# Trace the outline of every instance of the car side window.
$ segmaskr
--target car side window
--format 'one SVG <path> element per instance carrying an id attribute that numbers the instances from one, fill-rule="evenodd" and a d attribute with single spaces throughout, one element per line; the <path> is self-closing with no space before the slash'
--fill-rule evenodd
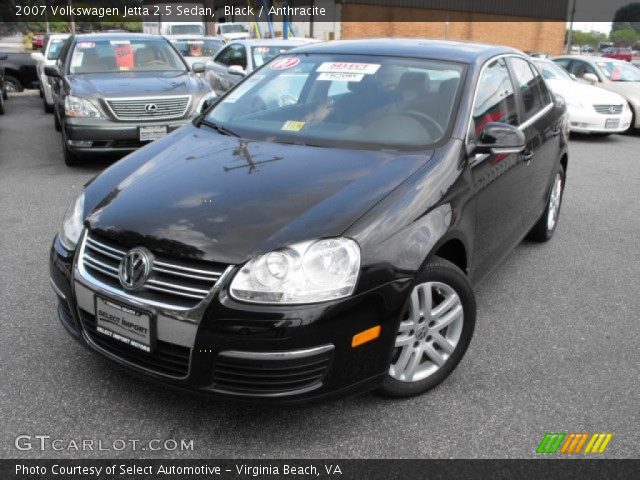
<path id="1" fill-rule="evenodd" d="M 235 44 L 231 44 L 221 51 L 216 58 L 215 61 L 222 64 L 227 66 L 231 66 L 235 65 L 240 66 L 245 70 L 247 66 L 247 60 L 245 48 L 243 45 Z"/>
<path id="2" fill-rule="evenodd" d="M 488 122 L 502 122 L 517 126 L 518 118 L 514 91 L 505 60 L 501 58 L 490 63 L 483 72 L 478 84 L 476 98 L 472 115 L 473 123 L 473 131 L 471 135 L 474 140 Z"/>
<path id="3" fill-rule="evenodd" d="M 589 64 L 585 62 L 581 61 L 574 61 L 571 67 L 571 72 L 578 78 L 583 78 L 586 73 L 590 73 L 595 75 L 598 77 L 596 70 Z"/>
<path id="4" fill-rule="evenodd" d="M 547 106 L 550 102 L 548 91 L 540 74 L 532 66 L 529 62 L 521 58 L 513 57 L 510 61 L 521 96 L 524 107 L 524 117 L 523 121 L 527 121 Z"/>

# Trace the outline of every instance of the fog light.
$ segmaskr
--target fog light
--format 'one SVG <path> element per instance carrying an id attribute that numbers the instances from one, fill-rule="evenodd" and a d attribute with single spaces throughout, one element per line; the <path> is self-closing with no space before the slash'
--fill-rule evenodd
<path id="1" fill-rule="evenodd" d="M 356 347 L 363 344 L 373 340 L 380 336 L 381 327 L 378 324 L 377 326 L 370 328 L 359 333 L 353 336 L 352 343 L 352 347 Z"/>
<path id="2" fill-rule="evenodd" d="M 91 147 L 93 143 L 92 141 L 80 140 L 68 140 L 68 144 L 71 146 L 76 147 Z"/>

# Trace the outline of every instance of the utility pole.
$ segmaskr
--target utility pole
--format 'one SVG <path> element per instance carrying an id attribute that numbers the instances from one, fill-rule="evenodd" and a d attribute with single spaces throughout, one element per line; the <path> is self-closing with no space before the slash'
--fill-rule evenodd
<path id="1" fill-rule="evenodd" d="M 76 28 L 75 21 L 73 13 L 71 13 L 70 18 L 70 25 L 71 33 L 74 34 L 76 33 Z M 68 5 L 72 10 L 72 0 L 68 0 Z"/>
<path id="2" fill-rule="evenodd" d="M 211 36 L 215 36 L 215 32 L 216 24 L 215 18 L 209 17 L 205 19 L 205 28 L 206 34 Z M 215 12 L 215 0 L 204 0 L 204 6 L 211 9 L 211 11 Z"/>
<path id="3" fill-rule="evenodd" d="M 575 14 L 576 6 L 576 1 L 578 0 L 572 0 L 572 7 L 570 17 L 570 24 L 568 33 L 567 38 L 567 43 L 565 51 L 565 54 L 569 54 L 570 52 L 571 45 L 572 41 L 572 33 Z"/>

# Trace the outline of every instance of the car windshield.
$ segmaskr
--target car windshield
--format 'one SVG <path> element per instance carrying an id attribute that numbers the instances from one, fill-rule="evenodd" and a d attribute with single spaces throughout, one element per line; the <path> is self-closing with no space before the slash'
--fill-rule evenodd
<path id="1" fill-rule="evenodd" d="M 575 80 L 563 69 L 554 63 L 549 61 L 533 61 L 545 79 L 550 80 L 573 81 Z"/>
<path id="2" fill-rule="evenodd" d="M 172 40 L 172 43 L 181 54 L 186 57 L 211 57 L 221 48 L 224 43 L 220 40 L 212 39 L 182 39 L 178 40 Z"/>
<path id="3" fill-rule="evenodd" d="M 292 48 L 292 46 L 257 46 L 251 48 L 253 59 L 254 65 L 256 69 L 266 63 L 274 57 L 282 53 L 286 52 Z"/>
<path id="4" fill-rule="evenodd" d="M 596 64 L 603 75 L 608 79 L 612 81 L 627 82 L 636 82 L 640 81 L 640 69 L 625 62 L 597 61 Z"/>
<path id="5" fill-rule="evenodd" d="M 175 35 L 184 34 L 197 34 L 201 35 L 204 34 L 204 28 L 200 25 L 195 25 L 181 24 L 179 25 L 172 25 L 170 29 L 171 30 L 171 34 Z"/>
<path id="6" fill-rule="evenodd" d="M 239 24 L 223 24 L 219 26 L 222 33 L 242 33 L 246 32 L 246 31 L 243 25 Z"/>
<path id="7" fill-rule="evenodd" d="M 77 74 L 118 72 L 178 71 L 186 71 L 185 65 L 178 55 L 165 40 L 131 39 L 116 39 L 112 40 L 80 41 L 76 43 L 71 59 L 70 73 Z"/>
<path id="8" fill-rule="evenodd" d="M 456 107 L 458 94 L 466 68 L 462 64 L 446 61 L 380 56 L 303 54 L 280 56 L 243 81 L 208 112 L 206 120 L 247 138 L 322 146 L 343 146 L 349 148 L 394 149 L 420 149 L 437 142 L 444 137 Z"/>
<path id="9" fill-rule="evenodd" d="M 65 38 L 56 38 L 50 40 L 47 53 L 47 60 L 57 60 L 60 54 L 61 49 L 64 44 L 66 40 Z"/>

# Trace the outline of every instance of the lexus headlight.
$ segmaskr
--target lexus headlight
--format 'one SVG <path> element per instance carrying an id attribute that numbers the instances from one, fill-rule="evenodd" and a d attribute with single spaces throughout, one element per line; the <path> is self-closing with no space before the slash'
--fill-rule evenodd
<path id="1" fill-rule="evenodd" d="M 99 111 L 92 102 L 86 99 L 69 95 L 70 96 L 65 97 L 65 114 L 70 117 L 88 117 L 93 118 L 102 116 Z"/>
<path id="2" fill-rule="evenodd" d="M 203 112 L 217 97 L 216 92 L 212 91 L 203 95 L 203 96 L 200 101 L 196 110 L 197 115 L 198 114 L 203 113 Z"/>
<path id="3" fill-rule="evenodd" d="M 230 287 L 231 296 L 239 300 L 256 303 L 279 304 L 292 304 L 311 303 L 337 299 L 351 295 L 355 288 L 360 266 L 360 249 L 356 242 L 347 238 L 331 238 L 294 244 L 257 257 L 246 263 L 235 276 Z"/>
<path id="4" fill-rule="evenodd" d="M 59 234 L 59 240 L 66 249 L 70 250 L 74 250 L 79 240 L 83 227 L 83 221 L 84 203 L 85 197 L 83 191 L 69 207 L 65 214 L 63 222 L 62 228 Z"/>

